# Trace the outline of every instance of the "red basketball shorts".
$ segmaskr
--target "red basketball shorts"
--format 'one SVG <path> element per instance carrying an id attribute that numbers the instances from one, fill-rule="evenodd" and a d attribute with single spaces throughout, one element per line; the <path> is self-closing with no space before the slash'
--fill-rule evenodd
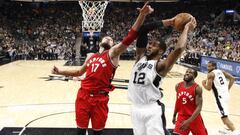
<path id="1" fill-rule="evenodd" d="M 183 135 L 189 135 L 189 131 L 190 132 L 194 135 L 206 135 L 208 134 L 203 122 L 202 117 L 200 115 L 194 120 L 190 123 L 189 127 L 185 130 L 180 130 L 180 127 L 183 121 L 187 120 L 190 116 L 185 116 L 179 115 L 177 119 L 176 124 L 174 129 L 174 133 L 176 134 Z"/>
<path id="2" fill-rule="evenodd" d="M 84 98 L 80 97 L 77 98 L 75 104 L 76 122 L 78 127 L 81 128 L 88 128 L 89 122 L 90 119 L 92 124 L 92 129 L 97 131 L 105 128 L 106 121 L 108 116 L 108 103 L 109 97 L 107 96 L 94 97 L 86 96 Z"/>

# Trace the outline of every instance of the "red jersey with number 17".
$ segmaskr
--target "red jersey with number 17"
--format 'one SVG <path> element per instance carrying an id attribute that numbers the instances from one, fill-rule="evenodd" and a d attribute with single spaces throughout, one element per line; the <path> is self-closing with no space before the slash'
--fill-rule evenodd
<path id="1" fill-rule="evenodd" d="M 183 81 L 184 82 L 180 82 L 177 88 L 177 98 L 176 105 L 177 103 L 177 108 L 176 108 L 179 115 L 191 116 L 195 110 L 197 106 L 195 100 L 195 90 L 198 85 L 195 82 L 192 86 L 188 87 L 185 87 L 185 82 Z"/>
<path id="2" fill-rule="evenodd" d="M 91 56 L 86 62 L 87 65 L 86 76 L 81 82 L 81 88 L 93 91 L 104 90 L 108 92 L 113 90 L 114 88 L 111 84 L 111 80 L 113 79 L 115 72 L 116 68 L 112 63 L 109 57 L 109 50 L 107 50 L 102 53 L 96 53 Z"/>

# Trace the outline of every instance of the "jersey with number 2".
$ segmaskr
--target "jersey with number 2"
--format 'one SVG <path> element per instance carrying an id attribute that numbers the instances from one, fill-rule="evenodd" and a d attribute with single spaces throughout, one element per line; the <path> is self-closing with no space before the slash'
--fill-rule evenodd
<path id="1" fill-rule="evenodd" d="M 217 69 L 216 69 L 211 72 L 213 72 L 215 76 L 214 78 L 212 87 L 214 91 L 217 91 L 219 95 L 223 96 L 227 96 L 229 95 L 228 88 L 228 83 L 225 76 L 221 70 Z"/>

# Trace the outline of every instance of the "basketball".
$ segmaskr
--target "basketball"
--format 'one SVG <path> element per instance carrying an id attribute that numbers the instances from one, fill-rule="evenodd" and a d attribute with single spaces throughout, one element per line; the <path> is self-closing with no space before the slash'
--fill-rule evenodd
<path id="1" fill-rule="evenodd" d="M 184 30 L 185 25 L 189 22 L 192 16 L 191 14 L 187 13 L 180 13 L 176 15 L 176 18 L 174 24 L 174 28 L 178 31 L 180 32 Z"/>

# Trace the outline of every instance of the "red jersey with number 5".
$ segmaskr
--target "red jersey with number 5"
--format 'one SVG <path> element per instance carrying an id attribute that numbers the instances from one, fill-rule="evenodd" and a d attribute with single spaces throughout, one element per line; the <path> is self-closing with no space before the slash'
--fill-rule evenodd
<path id="1" fill-rule="evenodd" d="M 195 90 L 198 85 L 195 82 L 192 86 L 188 87 L 185 87 L 185 82 L 183 81 L 184 82 L 180 82 L 177 88 L 177 98 L 176 105 L 177 103 L 177 108 L 176 108 L 179 115 L 191 116 L 195 110 L 197 106 L 195 100 Z"/>
<path id="2" fill-rule="evenodd" d="M 102 53 L 96 53 L 91 56 L 86 62 L 87 66 L 86 75 L 85 79 L 81 81 L 81 88 L 93 91 L 104 90 L 108 92 L 113 90 L 114 88 L 111 84 L 111 80 L 113 79 L 115 72 L 116 68 L 112 63 L 109 57 L 109 50 L 107 50 Z"/>

